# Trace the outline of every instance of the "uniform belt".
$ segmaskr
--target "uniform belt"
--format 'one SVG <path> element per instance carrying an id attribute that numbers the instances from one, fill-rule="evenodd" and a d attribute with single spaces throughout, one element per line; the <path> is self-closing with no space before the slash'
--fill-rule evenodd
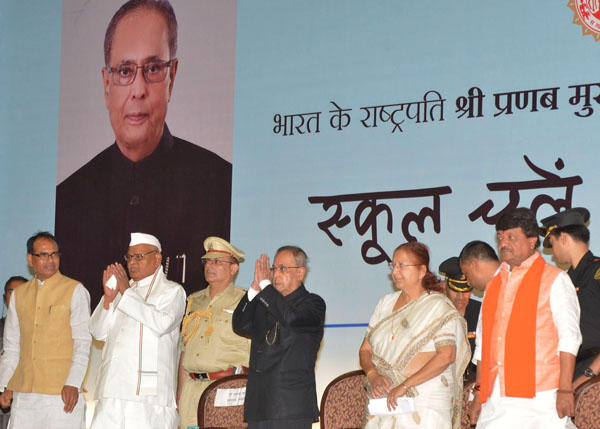
<path id="1" fill-rule="evenodd" d="M 238 367 L 232 367 L 226 370 L 208 373 L 189 373 L 190 377 L 195 380 L 215 380 L 223 378 L 227 376 L 238 374 L 248 374 L 248 368 L 243 366 Z"/>
<path id="2" fill-rule="evenodd" d="M 581 351 L 577 354 L 576 361 L 577 363 L 587 359 L 593 356 L 600 354 L 600 347 L 592 347 L 594 348 L 589 348 Z"/>

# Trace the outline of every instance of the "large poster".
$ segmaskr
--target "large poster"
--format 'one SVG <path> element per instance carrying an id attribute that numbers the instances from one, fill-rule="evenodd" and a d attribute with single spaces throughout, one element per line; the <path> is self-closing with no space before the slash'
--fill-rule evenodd
<path id="1" fill-rule="evenodd" d="M 61 80 L 57 181 L 56 234 L 61 246 L 63 272 L 83 282 L 92 293 L 93 306 L 102 294 L 101 277 L 103 269 L 110 263 L 123 261 L 131 232 L 145 232 L 155 234 L 162 243 L 164 265 L 169 278 L 182 283 L 190 293 L 204 286 L 201 262 L 204 237 L 211 235 L 229 238 L 234 89 L 236 1 L 172 2 L 179 25 L 177 52 L 166 52 L 163 58 L 156 54 L 149 43 L 136 46 L 136 34 L 114 33 L 109 64 L 105 64 L 104 39 L 109 22 L 123 1 L 95 2 L 64 0 L 63 5 Z M 168 77 L 160 82 L 142 84 L 143 69 L 137 69 L 138 76 L 133 84 L 122 86 L 108 83 L 115 73 L 102 72 L 103 66 L 117 67 L 120 63 L 132 62 L 140 66 L 149 60 L 146 56 L 164 61 L 178 59 L 170 68 Z M 159 128 L 162 138 L 156 147 L 139 157 L 131 151 L 127 132 L 140 125 L 131 121 L 155 121 L 165 109 L 168 128 Z M 172 83 L 170 98 L 158 91 Z"/>
<path id="2" fill-rule="evenodd" d="M 598 73 L 600 45 L 577 24 L 568 2 L 406 2 L 316 2 L 239 4 L 236 80 L 235 160 L 232 223 L 232 234 L 249 255 L 272 254 L 281 244 L 298 244 L 311 258 L 306 288 L 321 295 L 327 303 L 326 329 L 318 365 L 318 384 L 320 391 L 339 373 L 358 368 L 358 350 L 377 300 L 394 290 L 387 264 L 398 244 L 419 239 L 430 247 L 433 272 L 444 259 L 457 255 L 468 240 L 481 239 L 496 247 L 494 223 L 501 212 L 520 205 L 533 208 L 539 219 L 570 206 L 585 206 L 591 210 L 592 249 L 598 249 L 600 206 L 596 189 L 599 180 L 597 134 L 600 94 Z M 250 284 L 253 267 L 241 267 L 242 284 Z"/>

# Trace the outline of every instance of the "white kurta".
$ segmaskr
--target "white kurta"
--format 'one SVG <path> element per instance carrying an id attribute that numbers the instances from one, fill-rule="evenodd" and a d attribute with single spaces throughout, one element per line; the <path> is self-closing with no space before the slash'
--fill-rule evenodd
<path id="1" fill-rule="evenodd" d="M 14 429 L 26 428 L 31 429 L 48 429 L 83 428 L 85 423 L 84 418 L 85 409 L 83 395 L 79 395 L 78 403 L 72 413 L 65 413 L 63 409 L 64 404 L 60 395 L 49 395 L 37 393 L 26 393 L 14 392 L 9 428 Z M 80 389 L 87 369 L 91 340 L 88 328 L 90 313 L 90 297 L 88 291 L 79 283 L 73 291 L 70 307 L 70 323 L 73 341 L 73 361 L 65 384 Z M 15 301 L 15 294 L 12 293 L 3 335 L 4 341 L 4 351 L 0 360 L 0 389 L 4 391 L 18 364 L 20 352 L 20 326 Z M 45 283 L 38 280 L 42 288 Z"/>
<path id="2" fill-rule="evenodd" d="M 133 418 L 141 427 L 156 428 L 176 428 L 178 421 L 175 398 L 177 362 L 177 347 L 179 336 L 179 326 L 185 311 L 186 295 L 184 289 L 178 284 L 166 279 L 161 265 L 157 271 L 155 281 L 146 299 L 154 274 L 134 284 L 122 295 L 118 294 L 107 310 L 103 309 L 104 297 L 99 303 L 90 320 L 90 331 L 96 339 L 106 341 L 102 354 L 102 360 L 97 381 L 96 396 L 98 402 L 91 428 L 121 428 L 125 420 Z M 157 414 L 165 418 L 158 421 Z"/>
<path id="3" fill-rule="evenodd" d="M 576 428 L 568 418 L 559 419 L 556 409 L 556 389 L 537 393 L 535 398 L 516 398 L 501 396 L 499 382 L 497 377 L 494 384 L 492 393 L 483 406 L 477 425 L 477 429 L 496 429 L 514 427 L 522 429 L 537 429 L 541 427 L 548 429 Z M 579 318 L 580 310 L 575 288 L 566 272 L 561 272 L 552 283 L 550 294 L 550 304 L 553 320 L 558 332 L 558 349 L 555 353 L 566 352 L 576 355 L 582 339 L 579 327 Z M 480 311 L 476 337 L 476 347 L 473 358 L 474 364 L 481 360 L 482 318 L 483 311 Z M 537 253 L 533 256 L 537 257 Z"/>

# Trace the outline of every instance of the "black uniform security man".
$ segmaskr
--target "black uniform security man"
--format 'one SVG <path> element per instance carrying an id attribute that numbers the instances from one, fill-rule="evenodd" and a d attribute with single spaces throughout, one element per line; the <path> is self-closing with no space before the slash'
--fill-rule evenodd
<path id="1" fill-rule="evenodd" d="M 589 211 L 581 207 L 566 210 L 541 220 L 544 228 L 544 247 L 552 249 L 552 253 L 557 263 L 570 265 L 568 273 L 576 288 L 581 311 L 580 318 L 580 328 L 583 341 L 576 358 L 573 389 L 577 387 L 586 381 L 600 373 L 600 317 L 598 313 L 600 306 L 600 258 L 593 255 L 589 248 L 589 241 L 590 233 L 586 225 L 590 217 Z"/>

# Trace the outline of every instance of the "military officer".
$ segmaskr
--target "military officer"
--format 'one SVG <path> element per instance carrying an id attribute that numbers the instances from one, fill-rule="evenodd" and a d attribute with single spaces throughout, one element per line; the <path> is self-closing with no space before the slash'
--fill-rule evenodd
<path id="1" fill-rule="evenodd" d="M 568 273 L 576 288 L 581 311 L 580 320 L 580 328 L 583 341 L 576 358 L 576 365 L 574 373 L 574 388 L 600 373 L 600 316 L 598 312 L 600 305 L 600 258 L 595 257 L 589 249 L 589 241 L 590 233 L 586 225 L 590 217 L 589 210 L 579 207 L 563 211 L 542 220 L 544 235 L 544 247 L 551 248 L 554 258 L 558 264 L 566 264 L 570 265 Z"/>
<path id="2" fill-rule="evenodd" d="M 250 341 L 246 338 L 239 336 L 233 332 L 231 322 L 233 313 L 239 301 L 247 291 L 233 284 L 239 268 L 239 263 L 243 262 L 245 253 L 221 238 L 209 237 L 203 242 L 206 253 L 202 258 L 204 274 L 209 287 L 189 295 L 186 313 L 184 318 L 181 332 L 183 343 L 179 367 L 178 402 L 182 428 L 197 426 L 197 409 L 200 396 L 212 381 L 230 375 L 247 372 L 250 348 Z"/>

